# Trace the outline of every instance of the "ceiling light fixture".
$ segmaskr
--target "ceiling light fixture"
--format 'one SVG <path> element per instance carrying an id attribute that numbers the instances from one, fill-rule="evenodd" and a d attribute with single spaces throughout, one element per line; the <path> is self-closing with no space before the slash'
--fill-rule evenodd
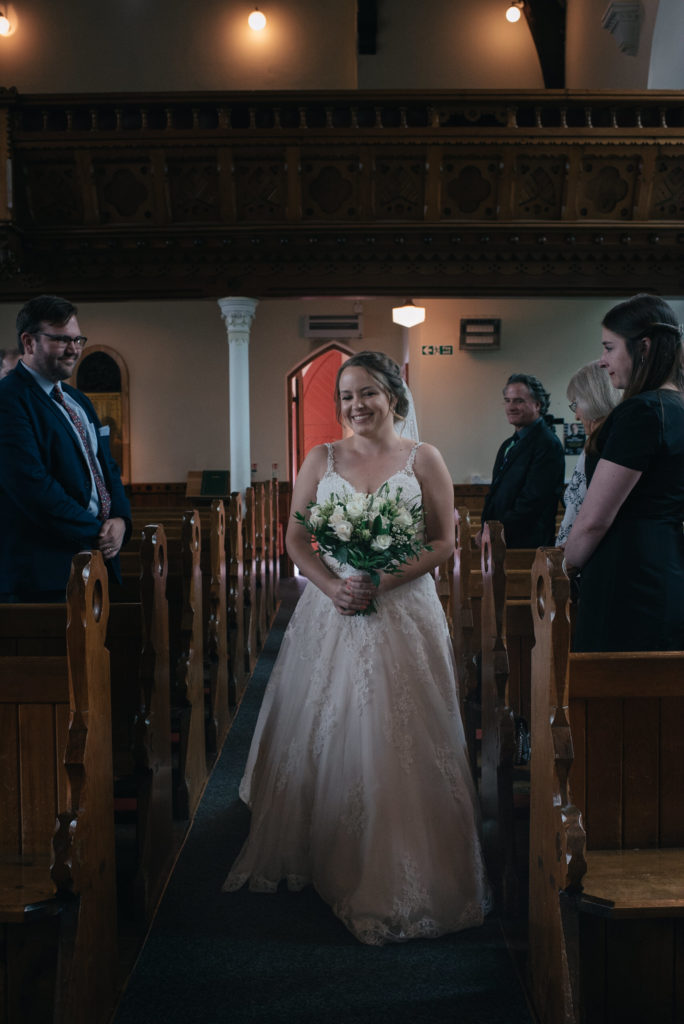
<path id="1" fill-rule="evenodd" d="M 393 307 L 392 314 L 393 322 L 405 327 L 410 328 L 424 322 L 426 313 L 425 308 L 421 307 L 415 306 L 412 300 L 408 300 L 403 306 L 397 307 Z"/>
<path id="2" fill-rule="evenodd" d="M 519 21 L 522 15 L 523 4 L 523 0 L 512 0 L 506 12 L 506 19 L 511 23 L 515 23 Z"/>
<path id="3" fill-rule="evenodd" d="M 8 17 L 6 11 L 0 10 L 0 36 L 6 36 L 10 34 L 12 27 L 11 23 Z"/>
<path id="4" fill-rule="evenodd" d="M 256 6 L 248 18 L 249 27 L 254 31 L 260 31 L 264 29 L 266 25 L 266 17 Z"/>

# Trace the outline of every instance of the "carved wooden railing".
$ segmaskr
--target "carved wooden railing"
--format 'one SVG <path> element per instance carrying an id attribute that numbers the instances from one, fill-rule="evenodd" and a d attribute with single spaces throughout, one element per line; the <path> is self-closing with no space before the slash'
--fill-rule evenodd
<path id="1" fill-rule="evenodd" d="M 0 154 L 10 162 L 11 177 L 0 176 L 0 297 L 21 296 L 44 278 L 51 286 L 76 282 L 79 295 L 215 295 L 226 288 L 259 295 L 300 294 L 304 275 L 308 292 L 352 294 L 362 284 L 366 293 L 417 291 L 421 294 L 625 291 L 637 286 L 679 291 L 684 227 L 684 107 L 679 93 L 466 92 L 406 93 L 383 92 L 29 96 L 0 90 Z"/>

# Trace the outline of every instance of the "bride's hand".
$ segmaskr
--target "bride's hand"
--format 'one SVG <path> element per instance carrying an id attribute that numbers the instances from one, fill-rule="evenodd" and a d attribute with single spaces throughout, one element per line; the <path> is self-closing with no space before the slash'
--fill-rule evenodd
<path id="1" fill-rule="evenodd" d="M 352 576 L 337 581 L 332 594 L 330 596 L 337 611 L 343 615 L 353 615 L 360 611 L 365 610 L 374 595 L 375 591 L 367 576 Z"/>

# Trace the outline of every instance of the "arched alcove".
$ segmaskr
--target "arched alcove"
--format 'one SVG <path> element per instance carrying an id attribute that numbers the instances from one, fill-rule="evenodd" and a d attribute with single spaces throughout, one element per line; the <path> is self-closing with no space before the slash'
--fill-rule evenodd
<path id="1" fill-rule="evenodd" d="M 288 374 L 287 389 L 290 410 L 289 417 L 289 451 L 290 477 L 293 483 L 305 456 L 315 445 L 343 437 L 343 429 L 336 419 L 333 393 L 335 380 L 339 366 L 354 352 L 342 343 L 335 341 L 317 350 L 300 363 Z"/>
<path id="2" fill-rule="evenodd" d="M 120 468 L 123 483 L 130 484 L 129 380 L 128 369 L 122 357 L 113 349 L 103 346 L 88 347 L 78 365 L 76 376 L 76 386 L 87 395 L 92 402 L 102 424 L 110 427 L 110 452 Z"/>

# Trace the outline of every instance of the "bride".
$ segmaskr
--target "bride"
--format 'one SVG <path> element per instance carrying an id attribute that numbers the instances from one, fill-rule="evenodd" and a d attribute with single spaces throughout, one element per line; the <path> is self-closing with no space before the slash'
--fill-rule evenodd
<path id="1" fill-rule="evenodd" d="M 305 459 L 295 484 L 286 541 L 288 553 L 309 582 L 293 614 L 265 694 L 239 795 L 252 810 L 250 835 L 222 887 L 231 892 L 247 882 L 254 891 L 274 891 L 282 879 L 294 890 L 311 883 L 349 930 L 364 943 L 377 944 L 438 935 L 481 924 L 487 908 L 488 891 L 480 849 L 474 789 L 467 760 L 448 629 L 430 570 L 450 557 L 454 541 L 452 480 L 437 449 L 408 439 L 400 431 L 409 410 L 409 398 L 396 363 L 381 352 L 361 352 L 345 362 L 338 373 L 335 394 L 338 417 L 350 433 L 341 441 L 316 447 Z M 426 549 L 397 575 L 381 573 L 377 588 L 358 572 L 312 550 L 308 530 L 293 517 L 298 512 L 306 516 L 309 503 L 353 492 L 373 494 L 387 482 L 391 495 L 423 502 Z M 378 610 L 357 616 L 373 599 Z"/>

